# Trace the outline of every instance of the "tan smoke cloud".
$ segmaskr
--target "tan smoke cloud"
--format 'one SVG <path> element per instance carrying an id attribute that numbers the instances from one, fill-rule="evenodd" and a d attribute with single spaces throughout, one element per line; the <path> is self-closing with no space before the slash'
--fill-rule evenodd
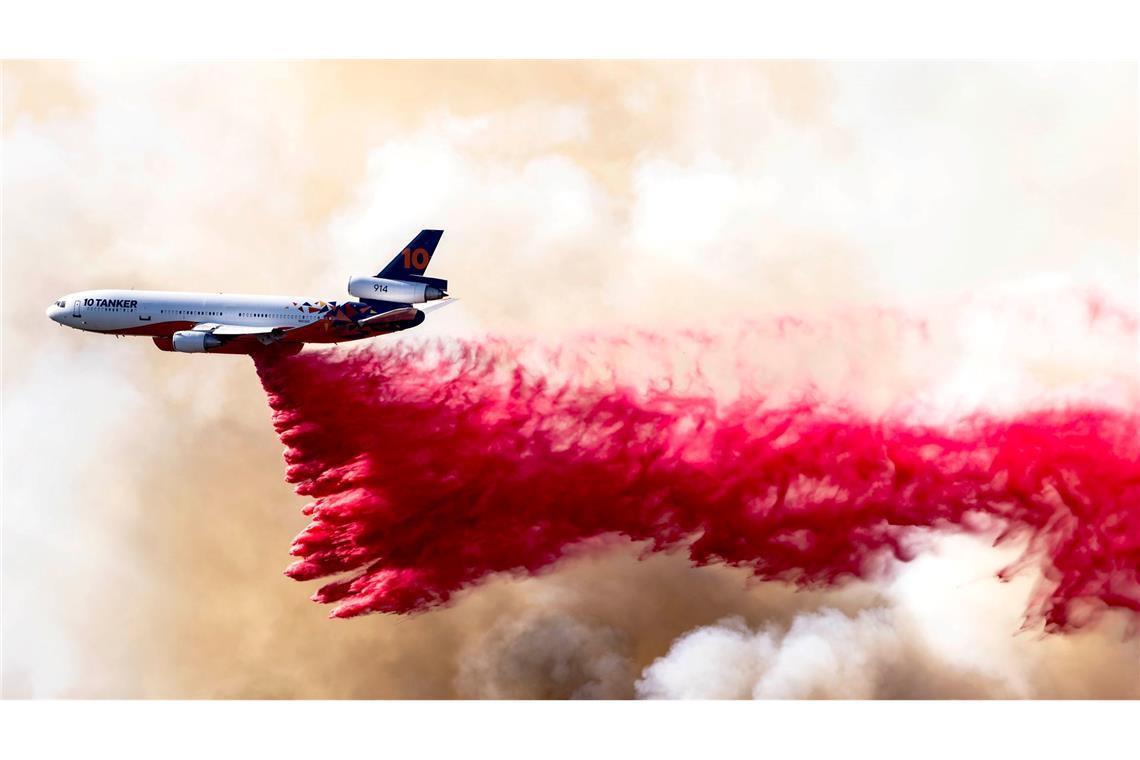
<path id="1" fill-rule="evenodd" d="M 627 698 L 633 695 L 630 686 L 636 676 L 628 654 L 629 641 L 619 630 L 590 624 L 571 617 L 531 612 L 524 618 L 503 618 L 486 634 L 475 639 L 469 647 L 470 653 L 460 654 L 460 669 L 455 683 L 461 695 L 495 699 L 591 698 L 598 699 Z"/>
<path id="2" fill-rule="evenodd" d="M 162 355 L 147 340 L 115 340 L 59 329 L 42 312 L 61 293 L 95 286 L 338 295 L 347 276 L 382 262 L 422 226 L 447 228 L 436 266 L 464 301 L 427 322 L 421 335 L 497 331 L 553 336 L 579 329 L 702 327 L 784 313 L 818 324 L 771 342 L 766 384 L 790 390 L 806 381 L 880 409 L 904 400 L 941 410 L 1080 392 L 1135 403 L 1136 333 L 1107 310 L 1090 323 L 1088 290 L 1131 308 L 1137 282 L 1135 68 L 1073 67 L 587 62 L 347 63 L 167 66 L 4 64 L 4 692 L 6 696 L 186 697 L 1073 696 L 1136 696 L 1138 651 L 1118 620 L 1068 638 L 1016 632 L 1032 578 L 1001 586 L 991 575 L 1001 556 L 967 542 L 901 571 L 892 582 L 818 593 L 750 583 L 745 570 L 689 567 L 683 555 L 638 559 L 637 548 L 617 541 L 531 580 L 501 578 L 464 594 L 451 608 L 415 617 L 328 621 L 304 588 L 280 576 L 303 502 L 288 491 L 263 396 L 247 359 Z M 823 320 L 821 316 L 952 303 L 918 328 L 876 318 Z M 970 589 L 969 604 L 955 606 L 957 583 Z"/>

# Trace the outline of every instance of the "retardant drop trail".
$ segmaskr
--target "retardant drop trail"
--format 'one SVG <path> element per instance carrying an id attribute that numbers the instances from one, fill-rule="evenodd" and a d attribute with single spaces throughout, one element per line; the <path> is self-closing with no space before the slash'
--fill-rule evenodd
<path id="1" fill-rule="evenodd" d="M 863 414 L 816 401 L 777 403 L 747 391 L 726 402 L 695 383 L 627 384 L 605 367 L 605 351 L 571 359 L 508 341 L 452 341 L 413 348 L 403 345 L 255 360 L 286 452 L 287 480 L 314 500 L 305 510 L 312 521 L 294 542 L 288 575 L 299 580 L 336 576 L 313 599 L 337 604 L 332 615 L 344 618 L 371 612 L 411 613 L 444 603 L 457 591 L 499 571 L 534 573 L 549 566 L 585 539 L 613 533 L 644 542 L 653 550 L 686 550 L 697 565 L 720 562 L 749 567 L 760 577 L 805 585 L 832 584 L 881 572 L 892 557 L 906 561 L 922 548 L 920 528 L 971 531 L 1003 526 L 1003 538 L 1028 537 L 1028 552 L 1010 572 L 1035 562 L 1045 578 L 1026 615 L 1052 632 L 1081 627 L 1108 607 L 1140 612 L 1140 422 L 1135 414 L 1095 407 L 1035 410 L 1009 417 L 975 416 L 948 426 L 926 426 Z M 645 349 L 668 354 L 670 338 L 648 336 Z"/>

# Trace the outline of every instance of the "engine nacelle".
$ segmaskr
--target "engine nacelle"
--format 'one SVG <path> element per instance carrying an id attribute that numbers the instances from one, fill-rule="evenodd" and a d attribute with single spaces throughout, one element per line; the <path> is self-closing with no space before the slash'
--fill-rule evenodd
<path id="1" fill-rule="evenodd" d="M 349 279 L 348 286 L 348 293 L 357 298 L 379 300 L 397 303 L 414 304 L 443 298 L 446 294 L 442 289 L 423 283 L 388 279 L 384 278 L 356 276 Z"/>
<path id="2" fill-rule="evenodd" d="M 206 332 L 200 331 L 181 331 L 173 334 L 172 339 L 173 350 L 187 353 L 203 352 L 221 345 L 222 341 L 218 338 Z"/>

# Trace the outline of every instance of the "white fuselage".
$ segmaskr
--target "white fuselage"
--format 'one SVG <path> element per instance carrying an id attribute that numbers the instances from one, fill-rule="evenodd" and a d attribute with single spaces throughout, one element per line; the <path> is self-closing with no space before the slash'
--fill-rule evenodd
<path id="1" fill-rule="evenodd" d="M 112 290 L 90 290 L 70 294 L 49 306 L 46 314 L 53 320 L 67 326 L 88 331 L 151 335 L 167 332 L 174 326 L 205 323 L 254 327 L 297 327 L 319 320 L 335 302 L 297 297 L 161 291 Z"/>

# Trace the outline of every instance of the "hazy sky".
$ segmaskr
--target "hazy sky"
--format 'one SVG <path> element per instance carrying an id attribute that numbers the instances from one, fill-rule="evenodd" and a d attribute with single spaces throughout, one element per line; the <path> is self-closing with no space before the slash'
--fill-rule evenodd
<path id="1" fill-rule="evenodd" d="M 288 486 L 264 397 L 247 358 L 166 355 L 144 339 L 115 339 L 62 329 L 43 315 L 48 303 L 66 292 L 104 286 L 344 297 L 348 275 L 373 272 L 424 226 L 447 230 L 431 267 L 463 300 L 408 336 L 506 333 L 555 338 L 569 331 L 703 328 L 786 316 L 827 326 L 826 336 L 772 342 L 771 382 L 795 388 L 809 382 L 877 408 L 922 398 L 937 406 L 1013 408 L 1030 398 L 1079 395 L 1130 405 L 1137 399 L 1137 67 L 1126 65 L 497 62 L 388 63 L 199 65 L 4 63 L 3 142 L 3 671 L 5 696 L 178 697 L 711 696 L 1140 696 L 1140 651 L 1117 619 L 1068 639 L 1017 632 L 1032 577 L 1001 585 L 991 576 L 1010 556 L 958 537 L 889 581 L 821 594 L 746 584 L 742 570 L 689 568 L 683 556 L 644 560 L 622 542 L 525 581 L 503 578 L 467 593 L 449 609 L 416 617 L 328 621 L 305 587 L 281 577 L 291 539 L 306 523 Z M 916 345 L 883 315 L 915 314 L 929 321 L 928 342 Z M 802 659 L 805 643 L 826 648 L 845 670 Z M 1091 318 L 1088 303 L 1104 303 L 1107 317 Z"/>

